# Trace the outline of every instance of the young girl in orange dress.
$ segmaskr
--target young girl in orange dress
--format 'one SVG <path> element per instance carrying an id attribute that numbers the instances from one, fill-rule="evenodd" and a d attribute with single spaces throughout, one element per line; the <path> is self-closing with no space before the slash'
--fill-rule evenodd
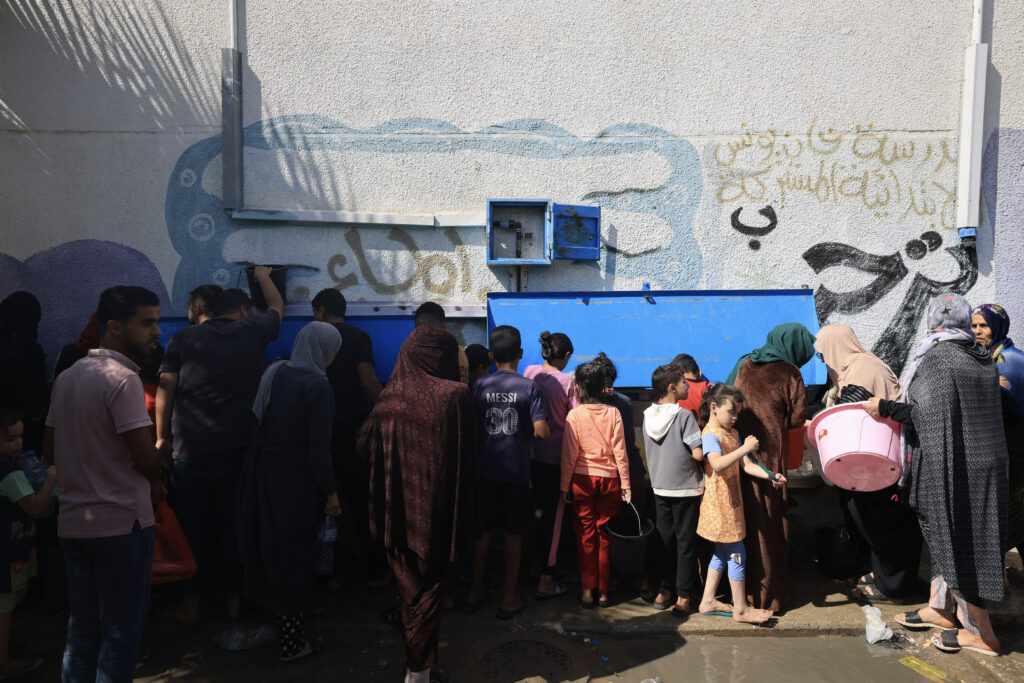
<path id="1" fill-rule="evenodd" d="M 737 622 L 763 623 L 773 616 L 771 611 L 748 606 L 745 588 L 745 553 L 743 541 L 746 534 L 743 505 L 740 483 L 741 470 L 750 476 L 773 480 L 773 486 L 780 487 L 787 481 L 781 473 L 770 475 L 750 457 L 758 448 L 760 442 L 750 435 L 741 446 L 734 426 L 744 401 L 742 393 L 731 385 L 722 383 L 714 386 L 703 395 L 699 411 L 699 423 L 704 425 L 702 442 L 705 461 L 705 493 L 701 504 L 697 534 L 715 543 L 714 553 L 709 564 L 703 597 L 699 609 L 700 613 L 730 616 Z M 732 607 L 717 601 L 716 596 L 722 575 L 727 572 L 733 599 Z"/>

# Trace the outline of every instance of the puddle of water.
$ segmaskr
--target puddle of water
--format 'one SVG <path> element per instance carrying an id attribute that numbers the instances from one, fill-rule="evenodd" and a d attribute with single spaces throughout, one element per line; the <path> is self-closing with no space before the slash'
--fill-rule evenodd
<path id="1" fill-rule="evenodd" d="M 673 638 L 633 641 L 626 647 L 611 646 L 604 653 L 616 671 L 615 681 L 631 681 L 660 677 L 664 683 L 687 680 L 700 680 L 712 683 L 731 683 L 775 681 L 818 683 L 831 682 L 883 683 L 922 682 L 921 675 L 898 661 L 914 652 L 908 649 L 898 650 L 868 645 L 863 639 L 827 637 L 816 638 L 698 637 L 681 642 Z M 608 673 L 602 671 L 600 681 Z"/>

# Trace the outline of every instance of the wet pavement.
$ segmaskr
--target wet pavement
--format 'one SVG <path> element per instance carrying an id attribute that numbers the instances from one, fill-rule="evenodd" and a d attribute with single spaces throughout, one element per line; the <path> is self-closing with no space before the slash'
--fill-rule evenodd
<path id="1" fill-rule="evenodd" d="M 849 597 L 843 583 L 825 578 L 816 569 L 813 554 L 813 529 L 833 522 L 827 489 L 797 493 L 801 503 L 791 511 L 793 546 L 791 569 L 792 605 L 770 628 L 738 624 L 727 618 L 692 614 L 685 621 L 657 611 L 626 590 L 613 591 L 611 609 L 581 610 L 573 591 L 564 597 L 539 603 L 531 599 L 533 583 L 524 578 L 519 587 L 528 607 L 512 621 L 496 620 L 493 598 L 477 613 L 445 612 L 442 619 L 441 665 L 454 681 L 663 681 L 858 681 L 1024 681 L 1024 586 L 1015 586 L 1007 602 L 995 610 L 1005 655 L 993 659 L 972 653 L 944 654 L 927 644 L 930 632 L 909 633 L 893 623 L 894 614 L 916 607 L 881 604 L 882 616 L 901 639 L 892 644 L 868 645 L 864 637 L 865 618 L 860 606 Z M 174 604 L 174 587 L 157 590 L 144 645 L 147 658 L 137 671 L 137 681 L 400 681 L 404 672 L 404 650 L 394 631 L 380 617 L 395 598 L 394 592 L 373 595 L 353 583 L 335 594 L 318 590 L 316 606 L 323 613 L 307 621 L 307 632 L 322 639 L 326 649 L 308 660 L 286 665 L 279 663 L 274 645 L 243 651 L 223 651 L 213 641 L 232 624 L 216 618 L 222 604 L 205 604 L 208 623 L 191 630 L 156 615 Z M 47 665 L 19 681 L 57 681 L 65 627 L 62 619 L 45 620 L 30 603 L 16 612 L 12 649 L 18 656 L 43 656 Z M 268 615 L 250 607 L 242 625 L 254 627 L 271 622 Z M 1013 553 L 1008 560 L 1019 568 L 1020 557 Z"/>

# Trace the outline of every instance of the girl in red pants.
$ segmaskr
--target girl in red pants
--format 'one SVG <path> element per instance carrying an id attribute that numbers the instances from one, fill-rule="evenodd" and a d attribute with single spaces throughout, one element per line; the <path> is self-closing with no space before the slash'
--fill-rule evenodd
<path id="1" fill-rule="evenodd" d="M 630 482 L 623 423 L 617 408 L 599 402 L 605 391 L 605 377 L 603 368 L 592 363 L 584 363 L 576 368 L 575 379 L 581 404 L 569 412 L 566 422 L 562 450 L 560 490 L 566 502 L 572 504 L 575 515 L 574 526 L 577 537 L 578 564 L 582 587 L 581 602 L 585 608 L 594 608 L 597 590 L 596 606 L 609 607 L 608 593 L 610 574 L 610 540 L 601 527 L 619 510 L 620 500 L 628 503 L 631 499 Z"/>

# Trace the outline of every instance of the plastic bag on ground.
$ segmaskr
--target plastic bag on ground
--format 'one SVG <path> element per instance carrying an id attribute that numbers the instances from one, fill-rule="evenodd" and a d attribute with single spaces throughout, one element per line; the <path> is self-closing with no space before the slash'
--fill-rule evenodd
<path id="1" fill-rule="evenodd" d="M 891 639 L 893 635 L 892 631 L 885 623 L 882 619 L 880 609 L 872 605 L 867 605 L 862 607 L 866 617 L 866 639 L 869 644 L 873 644 Z"/>

